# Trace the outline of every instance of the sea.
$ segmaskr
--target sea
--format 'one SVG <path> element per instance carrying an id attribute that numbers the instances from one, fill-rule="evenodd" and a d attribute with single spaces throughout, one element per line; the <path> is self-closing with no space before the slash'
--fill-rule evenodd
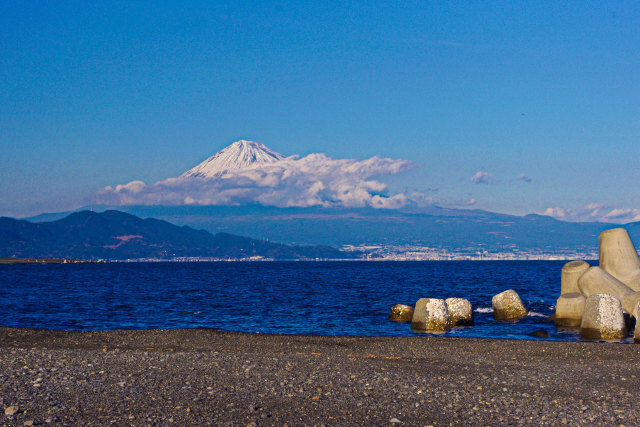
<path id="1" fill-rule="evenodd" d="M 469 299 L 474 309 L 474 326 L 450 329 L 439 336 L 514 339 L 541 339 L 563 341 L 581 341 L 577 329 L 558 328 L 549 320 L 560 292 L 560 273 L 565 261 L 440 261 L 402 262 L 380 261 L 305 262 L 140 262 L 132 263 L 0 265 L 0 326 L 71 330 L 207 328 L 255 333 L 361 336 L 417 336 L 426 334 L 413 332 L 409 324 L 388 321 L 391 306 L 400 303 L 413 305 L 420 298 L 438 298 L 459 297 Z M 491 305 L 492 295 L 514 288 L 529 311 L 528 317 L 516 322 L 494 321 Z M 537 331 L 547 331 L 548 339 L 530 336 Z M 630 343 L 633 339 L 627 338 L 617 342 Z"/>

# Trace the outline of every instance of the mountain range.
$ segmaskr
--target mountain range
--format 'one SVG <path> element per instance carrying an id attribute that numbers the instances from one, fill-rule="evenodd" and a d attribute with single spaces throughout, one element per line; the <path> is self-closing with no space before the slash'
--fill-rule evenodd
<path id="1" fill-rule="evenodd" d="M 422 246 L 457 252 L 469 252 L 484 251 L 489 253 L 506 252 L 516 253 L 531 252 L 547 254 L 590 254 L 597 253 L 599 233 L 619 225 L 593 222 L 589 223 L 570 223 L 539 215 L 515 216 L 478 210 L 448 209 L 435 206 L 423 208 L 389 210 L 369 208 L 282 208 L 257 205 L 239 206 L 123 206 L 118 208 L 136 216 L 158 218 L 180 225 L 185 225 L 215 233 L 229 233 L 248 236 L 262 240 L 281 242 L 290 245 L 324 245 L 338 247 L 345 245 L 373 245 L 386 247 L 413 246 Z M 634 242 L 640 242 L 640 223 L 636 222 L 624 225 Z M 51 221 L 69 213 L 57 214 L 46 214 L 30 218 L 30 221 Z M 93 206 L 92 209 L 105 210 L 106 206 Z"/>
<path id="2" fill-rule="evenodd" d="M 223 233 L 215 234 L 185 226 L 176 226 L 165 221 L 152 218 L 142 219 L 133 215 L 113 210 L 100 213 L 85 211 L 77 212 L 55 221 L 36 223 L 4 217 L 0 218 L 0 258 L 70 258 L 87 260 L 104 259 L 109 260 L 199 258 L 218 259 L 240 259 L 259 258 L 282 259 L 341 259 L 350 258 L 354 255 L 324 246 L 290 246 Z"/>
<path id="3" fill-rule="evenodd" d="M 104 194 L 113 202 L 83 207 L 100 212 L 116 209 L 140 217 L 161 219 L 177 225 L 202 229 L 214 234 L 223 233 L 246 236 L 264 241 L 276 241 L 288 245 L 365 246 L 387 247 L 397 251 L 426 247 L 446 251 L 474 253 L 495 253 L 594 254 L 597 250 L 597 237 L 601 231 L 618 226 L 599 222 L 565 222 L 547 216 L 533 215 L 518 216 L 471 209 L 450 209 L 434 205 L 420 206 L 402 195 L 390 196 L 375 193 L 384 185 L 368 179 L 378 173 L 397 173 L 407 166 L 403 161 L 375 158 L 360 162 L 349 160 L 333 160 L 321 154 L 312 154 L 298 160 L 296 156 L 286 157 L 257 142 L 240 140 L 223 149 L 180 176 L 150 185 L 140 181 L 105 189 Z M 72 212 L 37 215 L 26 220 L 34 222 L 59 220 Z M 634 240 L 640 240 L 640 222 L 624 225 Z M 135 239 L 125 246 L 134 247 Z"/>

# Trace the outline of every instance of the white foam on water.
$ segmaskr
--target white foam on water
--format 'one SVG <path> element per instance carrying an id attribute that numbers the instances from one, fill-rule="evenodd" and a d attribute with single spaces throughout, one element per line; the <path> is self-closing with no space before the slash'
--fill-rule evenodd
<path id="1" fill-rule="evenodd" d="M 479 307 L 474 310 L 474 312 L 481 313 L 493 313 L 493 308 L 491 307 Z"/>
<path id="2" fill-rule="evenodd" d="M 548 316 L 542 313 L 541 313 L 530 311 L 528 314 L 529 317 L 548 317 Z"/>

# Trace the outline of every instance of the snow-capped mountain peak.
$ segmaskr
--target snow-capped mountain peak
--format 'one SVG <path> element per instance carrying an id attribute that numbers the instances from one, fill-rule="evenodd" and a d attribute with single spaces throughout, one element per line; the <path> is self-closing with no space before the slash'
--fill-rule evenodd
<path id="1" fill-rule="evenodd" d="M 222 175 L 230 171 L 245 169 L 260 165 L 276 162 L 284 158 L 284 156 L 272 150 L 263 144 L 258 142 L 240 140 L 221 150 L 198 165 L 181 175 L 184 178 L 214 178 Z"/>

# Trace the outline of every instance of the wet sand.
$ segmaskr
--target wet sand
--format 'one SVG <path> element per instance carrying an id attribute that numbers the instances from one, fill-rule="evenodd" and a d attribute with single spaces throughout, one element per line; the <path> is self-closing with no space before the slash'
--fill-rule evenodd
<path id="1" fill-rule="evenodd" d="M 0 328 L 0 425 L 109 425 L 376 425 L 468 425 L 567 424 L 639 425 L 638 391 L 640 387 L 640 345 L 420 337 L 373 338 L 244 334 L 201 329 L 93 332 L 52 331 L 16 328 Z"/>

